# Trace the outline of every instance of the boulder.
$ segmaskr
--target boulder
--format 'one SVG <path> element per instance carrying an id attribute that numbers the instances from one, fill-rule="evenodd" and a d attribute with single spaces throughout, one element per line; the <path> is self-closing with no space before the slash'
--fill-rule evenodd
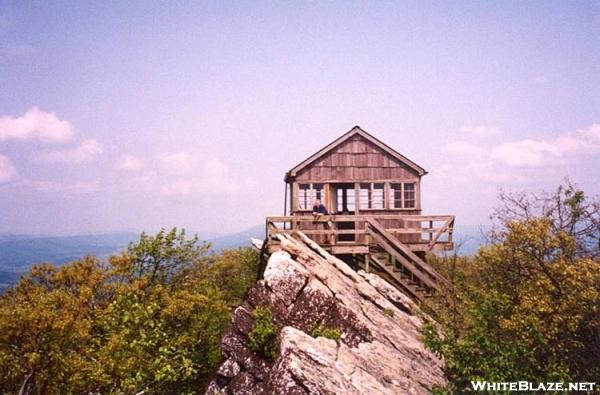
<path id="1" fill-rule="evenodd" d="M 293 235 L 277 234 L 282 249 L 270 256 L 262 279 L 247 294 L 243 303 L 233 314 L 231 327 L 226 331 L 221 343 L 224 360 L 205 392 L 210 395 L 225 394 L 430 394 L 435 386 L 446 386 L 442 361 L 424 347 L 420 339 L 420 328 L 423 322 L 419 308 L 412 300 L 375 274 L 352 270 L 346 263 L 328 253 L 300 232 Z M 248 336 L 253 326 L 252 311 L 259 306 L 267 307 L 273 315 L 273 324 L 279 333 L 277 337 L 278 355 L 272 361 L 250 350 Z M 337 335 L 330 338 L 313 336 L 316 328 L 326 328 Z"/>

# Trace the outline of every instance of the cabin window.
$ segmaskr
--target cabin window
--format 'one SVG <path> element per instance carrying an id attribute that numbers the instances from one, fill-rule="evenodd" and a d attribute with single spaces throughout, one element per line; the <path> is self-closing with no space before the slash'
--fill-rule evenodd
<path id="1" fill-rule="evenodd" d="M 350 187 L 338 187 L 336 191 L 336 205 L 335 205 L 337 213 L 348 213 L 356 211 L 356 201 L 355 190 L 353 184 L 346 184 Z"/>
<path id="2" fill-rule="evenodd" d="M 314 184 L 299 184 L 298 197 L 298 208 L 301 210 L 311 210 L 316 199 L 322 200 L 324 196 L 322 183 Z"/>
<path id="3" fill-rule="evenodd" d="M 415 184 L 413 183 L 404 183 L 403 188 L 404 186 L 404 208 L 415 208 L 416 199 Z"/>
<path id="4" fill-rule="evenodd" d="M 384 183 L 361 183 L 360 186 L 359 191 L 360 209 L 366 210 L 371 209 L 384 209 Z"/>
<path id="5" fill-rule="evenodd" d="M 391 183 L 390 186 L 390 207 L 394 209 L 407 208 L 416 208 L 416 183 Z"/>
<path id="6" fill-rule="evenodd" d="M 392 183 L 390 186 L 390 204 L 391 208 L 402 208 L 402 184 L 398 183 Z"/>

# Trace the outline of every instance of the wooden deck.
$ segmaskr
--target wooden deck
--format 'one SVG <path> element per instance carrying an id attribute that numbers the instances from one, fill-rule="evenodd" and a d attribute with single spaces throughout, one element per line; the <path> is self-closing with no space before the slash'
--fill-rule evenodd
<path id="1" fill-rule="evenodd" d="M 454 249 L 453 236 L 454 216 L 450 215 L 330 215 L 319 217 L 316 221 L 312 215 L 266 217 L 266 238 L 276 233 L 290 233 L 294 230 L 300 230 L 333 254 L 358 253 L 366 253 L 372 247 L 376 247 L 380 245 L 370 228 L 377 227 L 383 229 L 414 252 L 448 251 Z"/>
<path id="2" fill-rule="evenodd" d="M 361 257 L 366 272 L 374 269 L 391 283 L 415 300 L 422 301 L 441 286 L 449 286 L 448 281 L 433 269 L 425 260 L 425 253 L 431 251 L 450 250 L 454 247 L 452 239 L 454 216 L 448 215 L 432 216 L 410 215 L 330 215 L 321 217 L 316 220 L 313 216 L 299 215 L 301 216 L 268 217 L 266 221 L 266 249 L 270 253 L 279 249 L 277 234 L 296 234 L 300 232 L 313 240 L 326 250 L 335 255 L 350 254 Z"/>

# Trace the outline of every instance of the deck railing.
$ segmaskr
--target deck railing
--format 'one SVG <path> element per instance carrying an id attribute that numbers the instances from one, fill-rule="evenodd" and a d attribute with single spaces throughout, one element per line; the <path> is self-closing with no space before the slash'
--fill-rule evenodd
<path id="1" fill-rule="evenodd" d="M 346 245 L 370 245 L 375 244 L 367 231 L 369 222 L 375 221 L 387 231 L 403 243 L 408 245 L 415 251 L 449 250 L 453 249 L 453 237 L 454 215 L 392 215 L 327 215 L 316 217 L 310 215 L 282 216 L 266 217 L 266 234 L 268 238 L 275 233 L 290 233 L 296 230 L 300 230 L 320 244 L 327 246 Z"/>

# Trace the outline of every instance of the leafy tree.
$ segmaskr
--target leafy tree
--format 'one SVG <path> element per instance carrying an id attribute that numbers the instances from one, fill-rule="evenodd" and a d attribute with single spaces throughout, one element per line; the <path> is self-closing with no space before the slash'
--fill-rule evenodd
<path id="1" fill-rule="evenodd" d="M 85 392 L 88 380 L 92 380 L 96 373 L 96 368 L 91 356 L 90 343 L 93 337 L 94 322 L 111 297 L 111 286 L 106 283 L 107 273 L 99 261 L 93 258 L 87 258 L 80 261 L 76 261 L 59 269 L 48 264 L 39 265 L 32 268 L 29 274 L 23 277 L 15 287 L 8 289 L 0 299 L 0 384 L 2 392 L 43 393 L 60 393 L 67 387 L 73 392 Z"/>
<path id="2" fill-rule="evenodd" d="M 257 266 L 257 254 L 247 249 L 225 251 L 221 254 L 210 254 L 208 244 L 199 245 L 197 238 L 186 239 L 184 231 L 173 230 L 152 236 L 142 234 L 138 243 L 131 244 L 126 251 L 110 258 L 107 264 L 90 257 L 58 268 L 48 264 L 36 266 L 11 289 L 0 298 L 0 393 L 109 393 L 114 394 L 137 393 L 199 393 L 220 361 L 219 343 L 222 333 L 229 322 L 231 311 L 254 281 L 254 271 Z"/>
<path id="3" fill-rule="evenodd" d="M 511 193 L 500 191 L 499 196 L 500 204 L 496 209 L 492 217 L 498 220 L 498 225 L 502 227 L 507 224 L 543 218 L 548 220 L 553 234 L 564 234 L 570 236 L 569 241 L 575 244 L 569 245 L 571 255 L 595 258 L 600 257 L 600 200 L 586 197 L 584 191 L 580 190 L 567 178 L 553 193 L 543 193 L 539 195 L 532 193 Z"/>
<path id="4" fill-rule="evenodd" d="M 504 205 L 497 211 L 499 223 L 492 232 L 490 245 L 482 247 L 473 258 L 455 257 L 431 260 L 453 282 L 453 287 L 436 296 L 433 310 L 438 322 L 425 327 L 424 334 L 427 345 L 444 357 L 448 375 L 452 383 L 452 390 L 460 392 L 468 388 L 470 380 L 506 381 L 527 380 L 540 382 L 563 380 L 594 381 L 600 374 L 600 263 L 597 259 L 597 248 L 591 241 L 596 237 L 598 229 L 590 225 L 596 221 L 596 202 L 589 201 L 582 192 L 567 184 L 558 189 L 555 195 L 547 195 L 539 199 L 517 199 L 500 196 Z"/>

